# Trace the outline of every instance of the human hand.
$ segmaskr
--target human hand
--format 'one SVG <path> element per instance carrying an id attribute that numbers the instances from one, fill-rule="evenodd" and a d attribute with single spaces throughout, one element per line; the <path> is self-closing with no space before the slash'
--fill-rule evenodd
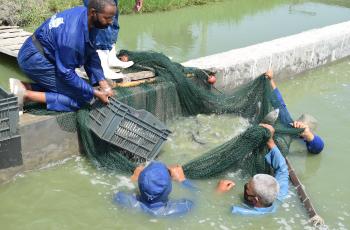
<path id="1" fill-rule="evenodd" d="M 184 174 L 182 166 L 178 165 L 174 166 L 172 166 L 168 167 L 168 168 L 170 172 L 170 174 L 173 180 L 180 182 L 183 182 L 186 178 Z"/>
<path id="2" fill-rule="evenodd" d="M 304 129 L 303 133 L 300 134 L 300 136 L 304 138 L 304 139 L 308 141 L 312 141 L 314 138 L 314 137 L 313 133 L 312 133 L 310 128 L 304 123 L 300 121 L 294 121 L 293 123 L 293 127 L 296 128 L 300 128 Z"/>
<path id="3" fill-rule="evenodd" d="M 229 191 L 230 190 L 235 186 L 235 182 L 234 182 L 230 180 L 220 180 L 218 183 L 217 188 L 216 186 L 216 191 L 220 193 L 224 193 Z"/>
<path id="4" fill-rule="evenodd" d="M 271 139 L 273 137 L 275 130 L 276 129 L 272 128 L 274 127 L 268 124 L 267 124 L 262 123 L 258 125 L 261 126 L 269 130 L 271 134 Z"/>
<path id="5" fill-rule="evenodd" d="M 135 182 L 138 181 L 138 178 L 141 172 L 143 171 L 144 167 L 143 165 L 139 165 L 134 171 L 132 176 L 131 177 L 131 181 Z"/>
<path id="6" fill-rule="evenodd" d="M 99 82 L 100 90 L 104 93 L 105 93 L 107 97 L 111 97 L 114 96 L 114 92 L 111 87 L 107 81 L 108 80 L 102 80 Z"/>
<path id="7" fill-rule="evenodd" d="M 103 92 L 97 89 L 94 90 L 94 95 L 100 100 L 104 103 L 107 104 L 109 103 L 109 100 L 107 95 Z"/>
<path id="8" fill-rule="evenodd" d="M 267 70 L 267 72 L 265 73 L 266 79 L 267 77 L 270 81 L 273 77 L 273 71 L 271 69 Z"/>
<path id="9" fill-rule="evenodd" d="M 134 9 L 135 12 L 139 12 L 142 8 L 143 4 L 143 0 L 135 0 L 135 4 Z"/>
<path id="10" fill-rule="evenodd" d="M 275 130 L 276 129 L 272 128 L 274 127 L 268 124 L 259 124 L 259 126 L 261 126 L 269 130 L 271 134 L 271 136 L 267 142 L 266 144 L 267 144 L 268 149 L 271 149 L 276 146 L 275 141 L 274 143 L 273 137 Z"/>

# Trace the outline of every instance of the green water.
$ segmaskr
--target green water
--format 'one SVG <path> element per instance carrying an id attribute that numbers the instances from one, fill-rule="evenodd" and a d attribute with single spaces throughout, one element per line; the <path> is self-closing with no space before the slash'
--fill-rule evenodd
<path id="1" fill-rule="evenodd" d="M 195 200 L 197 205 L 191 214 L 179 219 L 157 219 L 143 214 L 126 211 L 114 206 L 111 201 L 113 194 L 118 191 L 136 192 L 136 186 L 125 176 L 106 173 L 95 169 L 83 157 L 76 157 L 56 166 L 49 166 L 45 169 L 19 175 L 15 180 L 0 187 L 0 196 L 2 201 L 0 207 L 0 222 L 3 229 L 181 229 L 192 229 L 196 228 L 211 229 L 309 229 L 305 212 L 299 202 L 294 189 L 290 189 L 289 197 L 276 214 L 260 217 L 248 217 L 234 216 L 230 214 L 230 206 L 241 202 L 242 186 L 246 179 L 241 179 L 239 173 L 230 173 L 225 177 L 235 180 L 237 184 L 233 191 L 222 196 L 215 194 L 214 190 L 217 180 L 193 181 L 200 189 L 199 194 L 192 194 L 175 183 L 172 198 L 186 197 Z M 350 90 L 350 59 L 343 61 L 279 83 L 279 88 L 283 93 L 290 110 L 295 117 L 304 112 L 312 113 L 319 121 L 318 134 L 324 138 L 326 146 L 323 152 L 316 156 L 307 154 L 304 144 L 298 140 L 293 143 L 289 157 L 320 215 L 324 218 L 330 229 L 348 229 L 350 225 L 350 204 L 348 197 L 350 190 L 348 179 L 350 156 L 347 149 L 348 145 Z M 199 116 L 178 120 L 169 125 L 173 133 L 160 155 L 160 160 L 170 163 L 183 163 L 242 132 L 248 124 L 244 119 L 230 116 Z M 193 141 L 192 132 L 196 133 L 206 144 L 202 145 Z"/>
<path id="2" fill-rule="evenodd" d="M 183 61 L 254 44 L 316 28 L 350 20 L 350 1 L 311 1 L 263 0 L 230 0 L 198 7 L 193 7 L 167 12 L 133 16 L 121 16 L 120 20 L 121 30 L 118 48 L 134 50 L 154 50 L 162 52 L 178 61 Z"/>
<path id="3" fill-rule="evenodd" d="M 111 203 L 112 195 L 117 191 L 135 191 L 136 187 L 127 177 L 97 170 L 82 157 L 76 157 L 54 165 L 50 165 L 43 169 L 21 174 L 9 183 L 0 186 L 0 229 L 149 229 L 309 229 L 304 209 L 300 205 L 294 189 L 290 189 L 290 196 L 276 214 L 262 217 L 243 217 L 230 215 L 231 204 L 239 204 L 245 178 L 241 179 L 238 173 L 225 176 L 236 181 L 236 187 L 231 193 L 219 196 L 213 191 L 218 180 L 194 181 L 201 189 L 198 194 L 192 194 L 175 184 L 171 198 L 187 197 L 195 200 L 197 207 L 191 214 L 180 219 L 157 219 L 142 214 L 127 212 L 116 207 Z M 185 60 L 240 47 L 313 28 L 343 21 L 350 19 L 349 1 L 260 1 L 256 0 L 236 1 L 232 0 L 199 7 L 193 7 L 169 12 L 138 16 L 121 16 L 122 29 L 119 46 L 127 49 L 154 50 L 163 52 L 177 60 Z M 321 155 L 314 156 L 307 153 L 303 144 L 297 141 L 293 143 L 290 158 L 320 215 L 324 218 L 330 229 L 350 229 L 350 186 L 348 177 L 350 157 L 348 151 L 350 88 L 350 60 L 348 59 L 280 83 L 279 87 L 283 93 L 290 110 L 295 117 L 304 112 L 312 113 L 320 122 L 317 132 L 326 140 L 326 147 Z M 183 163 L 240 133 L 248 125 L 243 119 L 227 116 L 199 116 L 192 118 L 186 118 L 169 125 L 174 132 L 161 153 L 160 159 L 168 163 Z M 0 85 L 7 85 L 7 76 L 22 76 L 17 68 L 15 60 L 0 55 Z M 207 145 L 201 145 L 193 141 L 192 132 L 196 132 Z"/>

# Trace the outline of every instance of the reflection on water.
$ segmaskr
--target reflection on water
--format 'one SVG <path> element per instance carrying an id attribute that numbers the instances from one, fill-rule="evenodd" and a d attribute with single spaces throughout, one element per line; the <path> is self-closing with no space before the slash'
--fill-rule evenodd
<path id="1" fill-rule="evenodd" d="M 120 39 L 117 45 L 121 48 L 135 50 L 153 50 L 162 52 L 178 61 L 183 61 L 254 44 L 265 41 L 301 32 L 307 30 L 345 21 L 350 20 L 350 9 L 340 5 L 333 5 L 343 1 L 321 1 L 322 3 L 315 1 L 258 0 L 234 1 L 231 0 L 199 7 L 191 7 L 175 11 L 133 16 L 121 16 L 120 22 L 122 28 L 120 34 Z"/>

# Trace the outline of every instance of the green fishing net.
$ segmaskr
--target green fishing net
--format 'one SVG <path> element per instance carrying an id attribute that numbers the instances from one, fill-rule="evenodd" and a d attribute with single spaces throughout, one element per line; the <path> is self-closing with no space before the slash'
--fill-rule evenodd
<path id="1" fill-rule="evenodd" d="M 169 121 L 175 113 L 184 116 L 190 116 L 200 114 L 217 114 L 232 113 L 250 120 L 251 125 L 245 132 L 223 144 L 211 150 L 183 165 L 184 172 L 188 178 L 205 178 L 217 176 L 229 170 L 241 170 L 252 175 L 256 173 L 268 173 L 270 168 L 265 162 L 264 156 L 268 151 L 266 147 L 266 141 L 271 137 L 268 130 L 258 125 L 273 108 L 271 102 L 274 98 L 271 87 L 265 76 L 261 76 L 253 80 L 233 91 L 224 93 L 207 84 L 206 80 L 210 72 L 194 68 L 189 68 L 172 61 L 163 54 L 152 52 L 133 52 L 122 50 L 121 54 L 127 55 L 135 64 L 128 71 L 152 70 L 155 74 L 157 81 L 130 88 L 115 88 L 116 99 L 138 109 L 144 109 L 152 113 L 163 121 Z M 127 173 L 132 173 L 136 166 L 136 162 L 119 149 L 98 138 L 87 126 L 89 117 L 89 106 L 78 111 L 75 117 L 77 124 L 80 140 L 87 156 L 96 166 L 112 170 L 116 170 Z M 285 127 L 278 118 L 274 126 L 276 130 L 274 137 L 276 143 L 283 154 L 287 156 L 292 138 L 298 136 L 302 130 Z"/>

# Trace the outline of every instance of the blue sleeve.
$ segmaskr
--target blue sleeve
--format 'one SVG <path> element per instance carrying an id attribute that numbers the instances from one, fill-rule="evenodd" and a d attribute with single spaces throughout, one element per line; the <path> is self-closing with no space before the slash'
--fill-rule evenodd
<path id="1" fill-rule="evenodd" d="M 127 208 L 137 208 L 140 206 L 139 202 L 136 198 L 136 197 L 130 194 L 129 194 L 122 192 L 117 192 L 113 198 L 113 203 L 114 203 L 120 206 Z"/>
<path id="2" fill-rule="evenodd" d="M 85 102 L 90 102 L 93 97 L 93 90 L 92 86 L 82 79 L 76 74 L 75 69 L 79 64 L 79 58 L 81 54 L 71 46 L 69 44 L 65 44 L 65 41 L 62 41 L 63 39 L 58 38 L 57 44 L 57 48 L 55 53 L 56 67 L 57 75 L 62 78 L 66 85 L 70 87 L 73 92 L 75 92 L 84 99 Z"/>
<path id="3" fill-rule="evenodd" d="M 277 209 L 276 204 L 273 204 L 272 206 L 264 208 L 251 207 L 244 204 L 241 206 L 233 206 L 231 212 L 233 214 L 246 215 L 253 216 L 269 214 L 276 212 Z"/>
<path id="4" fill-rule="evenodd" d="M 198 187 L 195 186 L 190 180 L 186 179 L 181 183 L 183 187 L 190 190 L 191 191 L 199 191 Z"/>
<path id="5" fill-rule="evenodd" d="M 277 146 L 273 147 L 267 155 L 266 153 L 265 159 L 270 166 L 274 169 L 275 177 L 275 178 L 279 184 L 280 188 L 279 195 L 278 193 L 277 199 L 281 201 L 285 198 L 288 193 L 289 183 L 289 176 L 288 167 L 284 158 Z"/>
<path id="6" fill-rule="evenodd" d="M 322 139 L 317 135 L 314 134 L 314 139 L 311 141 L 310 142 L 306 141 L 305 140 L 307 148 L 309 152 L 314 154 L 318 154 L 322 151 L 324 147 L 324 143 Z"/>
<path id="7" fill-rule="evenodd" d="M 278 89 L 279 88 L 276 88 L 272 91 L 271 100 L 270 100 L 272 105 L 276 110 L 278 107 L 279 111 L 279 118 L 282 124 L 286 125 L 287 126 L 294 121 L 292 119 L 290 114 L 284 101 L 282 95 Z"/>
<path id="8" fill-rule="evenodd" d="M 89 78 L 92 85 L 94 85 L 98 83 L 99 81 L 104 80 L 105 80 L 104 74 L 102 69 L 100 60 L 96 51 L 94 51 L 90 56 L 84 66 L 84 68 Z"/>

